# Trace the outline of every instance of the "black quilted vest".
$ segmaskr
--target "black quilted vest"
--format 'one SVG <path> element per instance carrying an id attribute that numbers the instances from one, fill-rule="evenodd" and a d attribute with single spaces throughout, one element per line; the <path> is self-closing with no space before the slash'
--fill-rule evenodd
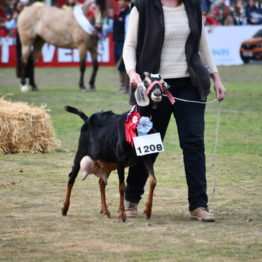
<path id="1" fill-rule="evenodd" d="M 137 72 L 141 74 L 144 72 L 159 73 L 160 66 L 161 52 L 163 45 L 165 31 L 164 22 L 164 16 L 162 6 L 160 0 L 135 0 L 131 3 L 137 7 L 139 14 L 139 27 L 138 34 L 137 57 Z M 202 63 L 198 54 L 200 40 L 202 29 L 202 17 L 200 4 L 200 0 L 182 0 L 185 6 L 186 12 L 188 17 L 190 30 L 190 34 L 186 42 L 185 51 L 187 63 L 192 85 L 196 88 L 202 100 L 205 100 L 210 91 L 210 78 L 209 73 L 205 66 Z"/>

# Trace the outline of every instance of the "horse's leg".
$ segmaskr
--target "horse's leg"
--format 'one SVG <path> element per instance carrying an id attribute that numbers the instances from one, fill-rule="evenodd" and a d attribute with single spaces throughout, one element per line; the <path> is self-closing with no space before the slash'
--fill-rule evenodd
<path id="1" fill-rule="evenodd" d="M 100 213 L 109 218 L 110 216 L 110 211 L 108 209 L 106 202 L 106 197 L 105 190 L 106 184 L 104 180 L 100 178 L 99 181 L 100 190 L 101 202 L 101 209 Z"/>
<path id="2" fill-rule="evenodd" d="M 21 92 L 26 92 L 30 91 L 27 85 L 26 80 L 26 71 L 30 54 L 30 45 L 22 45 L 21 62 L 21 78 L 20 82 L 21 88 Z"/>
<path id="3" fill-rule="evenodd" d="M 123 167 L 119 167 L 117 170 L 119 179 L 119 186 L 120 200 L 118 212 L 119 213 L 118 218 L 119 219 L 121 219 L 124 223 L 126 220 L 126 216 L 124 202 L 125 185 L 124 178 L 124 169 Z"/>
<path id="4" fill-rule="evenodd" d="M 27 75 L 29 79 L 29 85 L 31 86 L 31 90 L 33 91 L 37 91 L 39 90 L 35 82 L 34 73 L 35 65 L 33 57 L 33 55 L 31 54 L 28 59 L 28 62 L 26 66 L 26 70 L 28 75 Z"/>
<path id="5" fill-rule="evenodd" d="M 155 175 L 154 176 L 153 163 L 154 163 L 152 158 L 149 156 L 144 159 L 144 163 L 148 173 L 149 177 L 149 187 L 150 185 L 148 198 L 146 204 L 146 206 L 144 212 L 146 214 L 146 218 L 149 219 L 151 218 L 153 201 L 153 197 L 154 191 L 157 181 Z"/>
<path id="6" fill-rule="evenodd" d="M 29 83 L 32 88 L 32 91 L 39 91 L 39 90 L 35 82 L 34 72 L 35 66 L 35 62 L 39 55 L 41 51 L 42 47 L 44 43 L 43 39 L 37 38 L 34 44 L 34 49 L 33 54 L 29 56 L 28 62 L 28 66 L 27 68 L 29 75 Z"/>
<path id="7" fill-rule="evenodd" d="M 90 90 L 95 91 L 95 81 L 97 73 L 99 66 L 99 64 L 97 58 L 97 51 L 95 50 L 96 51 L 91 51 L 92 63 L 93 64 L 91 78 L 90 76 L 89 84 Z"/>
<path id="8" fill-rule="evenodd" d="M 85 46 L 81 46 L 77 49 L 79 49 L 80 63 L 80 75 L 79 86 L 81 91 L 87 91 L 87 89 L 84 82 L 84 77 L 86 69 L 86 60 L 87 54 L 86 56 L 87 50 Z"/>

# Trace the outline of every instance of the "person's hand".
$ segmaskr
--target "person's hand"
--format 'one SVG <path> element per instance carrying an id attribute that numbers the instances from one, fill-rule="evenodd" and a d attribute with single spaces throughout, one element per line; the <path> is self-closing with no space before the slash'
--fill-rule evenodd
<path id="1" fill-rule="evenodd" d="M 129 70 L 128 74 L 130 82 L 130 84 L 132 88 L 136 88 L 138 84 L 138 83 L 142 82 L 142 81 L 139 74 L 135 72 L 136 71 L 132 69 L 130 70 Z"/>
<path id="2" fill-rule="evenodd" d="M 216 97 L 219 101 L 223 101 L 225 98 L 226 92 L 226 88 L 225 90 L 224 86 L 221 81 L 219 82 L 214 82 L 214 88 L 216 93 Z"/>
<path id="3" fill-rule="evenodd" d="M 214 82 L 214 88 L 216 93 L 216 97 L 219 101 L 223 101 L 225 99 L 226 91 L 226 90 L 222 82 L 218 73 L 213 73 L 211 76 Z"/>

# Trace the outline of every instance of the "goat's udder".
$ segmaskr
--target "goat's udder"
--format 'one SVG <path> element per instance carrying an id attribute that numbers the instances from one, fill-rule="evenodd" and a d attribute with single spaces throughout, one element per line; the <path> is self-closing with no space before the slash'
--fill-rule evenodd
<path id="1" fill-rule="evenodd" d="M 83 175 L 82 181 L 84 181 L 88 176 L 89 174 L 86 170 L 85 172 L 84 170 Z"/>

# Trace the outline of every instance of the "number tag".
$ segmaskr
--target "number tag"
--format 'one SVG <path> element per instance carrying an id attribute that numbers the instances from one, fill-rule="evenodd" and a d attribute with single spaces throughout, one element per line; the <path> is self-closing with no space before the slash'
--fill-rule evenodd
<path id="1" fill-rule="evenodd" d="M 159 152 L 164 151 L 164 149 L 160 133 L 156 133 L 152 134 L 141 136 L 134 137 L 133 139 L 136 151 L 137 156 L 145 155 Z"/>

